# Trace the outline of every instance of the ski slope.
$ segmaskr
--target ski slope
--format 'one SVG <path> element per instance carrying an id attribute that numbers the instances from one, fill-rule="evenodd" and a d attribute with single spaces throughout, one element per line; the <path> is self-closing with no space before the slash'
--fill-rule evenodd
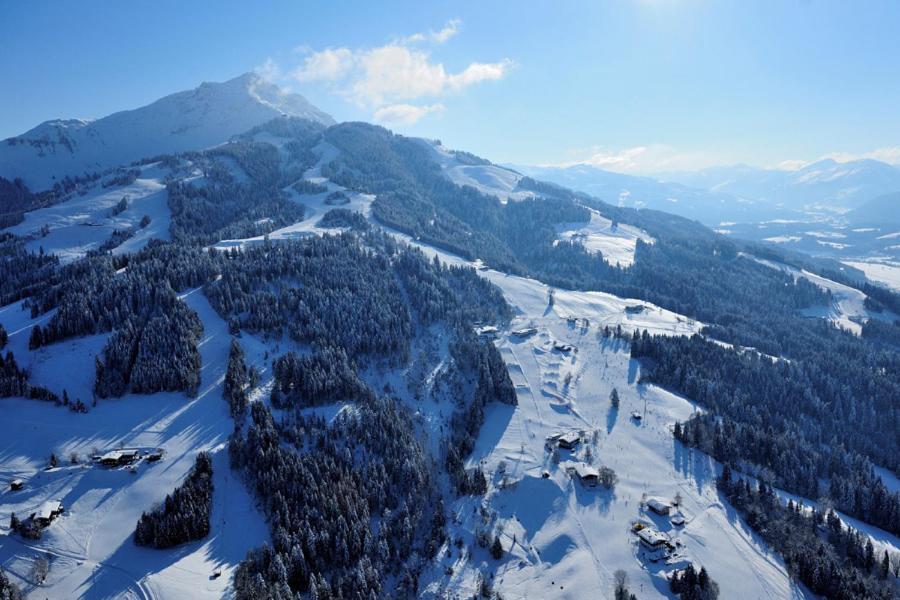
<path id="1" fill-rule="evenodd" d="M 454 183 L 461 186 L 470 186 L 485 194 L 497 197 L 501 202 L 505 203 L 511 200 L 515 201 L 534 197 L 534 193 L 526 190 L 517 190 L 518 183 L 524 176 L 510 169 L 491 164 L 470 164 L 460 160 L 456 154 L 439 143 L 426 140 L 419 140 L 432 151 L 432 158 L 437 162 L 445 176 Z"/>
<path id="2" fill-rule="evenodd" d="M 631 318 L 624 311 L 625 301 L 591 293 L 557 291 L 553 308 L 548 306 L 546 288 L 487 271 L 484 275 L 497 283 L 519 313 L 510 328 L 535 327 L 538 333 L 524 339 L 507 333 L 497 342 L 518 393 L 519 406 L 490 405 L 469 465 L 480 464 L 489 475 L 489 491 L 484 499 L 460 498 L 451 506 L 455 516 L 451 536 L 470 542 L 480 526 L 499 532 L 507 553 L 499 564 L 478 548 L 473 561 L 463 561 L 451 547 L 444 548 L 426 589 L 430 597 L 474 594 L 478 572 L 494 572 L 494 587 L 506 598 L 583 598 L 586 592 L 610 598 L 614 571 L 623 568 L 639 598 L 669 597 L 665 573 L 690 561 L 706 566 L 722 588 L 722 598 L 786 598 L 803 596 L 790 582 L 784 567 L 720 499 L 714 485 L 715 463 L 705 455 L 684 448 L 673 440 L 670 428 L 675 420 L 684 420 L 696 409 L 689 401 L 652 386 L 640 385 L 640 365 L 630 359 L 626 342 L 603 337 L 598 331 L 605 325 L 621 325 L 625 331 L 647 328 L 655 333 L 692 334 L 700 325 L 657 308 Z M 591 445 L 595 465 L 605 464 L 617 472 L 620 481 L 613 492 L 585 489 L 565 472 L 564 462 L 588 460 L 584 449 L 570 453 L 562 450 L 561 464 L 554 464 L 544 444 L 546 436 L 566 430 L 583 430 L 598 437 Z M 628 530 L 632 520 L 647 519 L 683 543 L 682 557 L 672 565 L 644 561 L 636 550 L 636 537 Z M 642 496 L 670 498 L 680 492 L 687 524 L 679 533 L 666 520 L 649 516 L 640 506 Z M 608 397 L 614 387 L 622 397 L 619 411 L 611 409 Z M 560 341 L 578 349 L 568 354 L 553 348 Z M 630 418 L 632 410 L 642 413 L 642 423 Z M 501 462 L 510 485 L 502 486 Z M 489 514 L 486 523 L 476 508 Z"/>
<path id="3" fill-rule="evenodd" d="M 139 167 L 141 174 L 132 184 L 104 188 L 101 180 L 93 184 L 84 196 L 76 196 L 64 202 L 26 213 L 23 222 L 5 230 L 28 239 L 26 246 L 30 251 L 37 252 L 43 247 L 44 252 L 58 255 L 62 263 L 71 262 L 85 255 L 89 250 L 93 250 L 109 239 L 114 230 L 137 229 L 135 235 L 113 250 L 113 254 L 130 253 L 141 250 L 151 238 L 169 240 L 170 216 L 164 179 L 169 172 L 155 163 Z M 112 214 L 112 209 L 124 196 L 128 199 L 128 208 L 116 216 Z M 150 224 L 140 230 L 138 226 L 144 215 L 151 217 Z M 45 236 L 41 234 L 42 227 L 50 230 Z"/>
<path id="4" fill-rule="evenodd" d="M 222 598 L 228 591 L 232 571 L 248 550 L 268 540 L 267 526 L 244 486 L 228 468 L 227 439 L 234 426 L 221 393 L 231 337 L 224 322 L 219 318 L 198 289 L 184 295 L 184 301 L 199 314 L 205 328 L 200 345 L 202 361 L 201 387 L 196 399 L 177 393 L 159 393 L 147 396 L 128 395 L 120 399 L 101 400 L 87 415 L 77 415 L 64 408 L 32 400 L 4 399 L 4 427 L 9 434 L 0 441 L 0 482 L 17 477 L 27 481 L 23 491 L 0 493 L 0 565 L 25 591 L 32 588 L 27 579 L 31 563 L 38 554 L 50 555 L 50 577 L 32 596 L 43 598 Z M 211 451 L 214 464 L 214 491 L 210 536 L 166 551 L 136 547 L 131 539 L 138 517 L 174 489 L 191 467 L 198 451 Z M 31 321 L 15 306 L 0 308 L 0 321 L 11 333 L 10 343 L 19 359 L 32 365 L 32 382 L 58 390 L 60 368 L 73 375 L 65 379 L 73 401 L 78 393 L 89 404 L 94 354 L 102 348 L 102 336 L 91 336 L 48 346 L 30 356 L 26 346 Z M 42 539 L 33 543 L 8 534 L 10 512 L 25 517 L 44 501 L 61 499 L 67 511 L 46 529 Z M 106 469 L 84 460 L 95 451 L 120 447 L 165 448 L 165 459 L 155 464 L 140 462 L 134 475 L 122 468 Z M 44 470 L 50 452 L 60 457 L 59 468 Z M 68 464 L 72 452 L 82 457 L 79 465 Z M 215 570 L 221 570 L 220 578 L 210 577 Z"/>
<path id="5" fill-rule="evenodd" d="M 425 597 L 467 597 L 477 592 L 479 576 L 493 574 L 493 585 L 504 598 L 584 598 L 586 593 L 611 598 L 615 570 L 624 569 L 638 598 L 670 597 L 666 574 L 690 561 L 706 567 L 721 586 L 723 598 L 802 598 L 805 593 L 790 581 L 782 561 L 753 534 L 715 489 L 716 463 L 706 455 L 684 448 L 672 438 L 671 426 L 697 409 L 691 402 L 659 388 L 640 384 L 640 364 L 630 358 L 627 344 L 600 335 L 602 328 L 621 326 L 625 333 L 646 329 L 652 333 L 679 335 L 698 334 L 703 324 L 642 301 L 624 299 L 604 293 L 554 290 L 554 304 L 548 304 L 550 288 L 541 282 L 482 268 L 478 273 L 496 284 L 517 313 L 509 331 L 533 326 L 538 332 L 524 339 L 507 332 L 497 341 L 518 394 L 518 407 L 490 404 L 469 465 L 481 465 L 489 476 L 489 492 L 484 498 L 463 497 L 453 501 L 450 536 L 475 549 L 472 559 L 463 559 L 454 546 L 446 544 L 422 580 Z M 584 449 L 564 455 L 557 466 L 544 446 L 546 436 L 568 430 L 583 430 L 598 437 L 592 449 L 596 464 L 615 469 L 620 481 L 613 492 L 585 489 L 565 472 L 563 462 L 587 460 Z M 651 522 L 683 543 L 680 558 L 670 565 L 642 560 L 629 526 L 636 518 Z M 687 525 L 678 532 L 666 520 L 650 516 L 640 507 L 642 495 L 672 499 L 679 492 Z M 507 553 L 499 563 L 474 543 L 476 531 L 486 528 L 500 534 Z M 463 259 L 415 241 L 395 231 L 396 236 L 451 264 L 468 264 Z M 619 411 L 611 411 L 608 398 L 614 386 L 622 397 Z M 557 350 L 555 344 L 570 344 L 577 350 L 568 353 Z M 500 463 L 504 463 L 509 486 L 503 487 Z M 641 423 L 629 417 L 632 410 L 642 413 Z M 631 315 L 625 308 L 638 305 L 644 309 Z"/>
<path id="6" fill-rule="evenodd" d="M 579 223 L 558 225 L 557 229 L 560 239 L 582 244 L 590 252 L 595 253 L 600 252 L 605 262 L 613 266 L 627 267 L 633 264 L 636 245 L 638 240 L 651 244 L 656 241 L 648 234 L 639 228 L 630 225 L 620 224 L 613 225 L 612 221 L 602 216 L 598 211 L 591 209 L 591 215 L 589 223 L 585 224 Z"/>

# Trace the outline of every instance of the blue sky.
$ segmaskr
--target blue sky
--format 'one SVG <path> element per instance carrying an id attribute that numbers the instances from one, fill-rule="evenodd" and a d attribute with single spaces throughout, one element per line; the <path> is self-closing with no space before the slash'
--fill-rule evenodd
<path id="1" fill-rule="evenodd" d="M 379 121 L 398 132 L 441 139 L 446 145 L 466 149 L 499 162 L 561 164 L 585 161 L 622 172 L 653 172 L 741 162 L 762 166 L 793 165 L 830 155 L 842 159 L 869 156 L 900 164 L 900 2 L 650 0 L 535 2 L 168 2 L 23 2 L 0 0 L 0 74 L 0 138 L 18 134 L 48 118 L 95 117 L 145 104 L 168 93 L 232 77 L 254 69 L 299 92 L 340 120 Z"/>

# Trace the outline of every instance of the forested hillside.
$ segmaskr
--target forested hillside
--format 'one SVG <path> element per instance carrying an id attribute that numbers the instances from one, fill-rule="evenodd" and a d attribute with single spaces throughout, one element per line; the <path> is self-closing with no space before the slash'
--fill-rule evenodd
<path id="1" fill-rule="evenodd" d="M 0 395 L 68 403 L 85 420 L 103 402 L 172 403 L 171 392 L 188 405 L 214 388 L 229 430 L 215 442 L 227 450 L 234 473 L 263 511 L 271 542 L 252 551 L 234 572 L 237 598 L 361 598 L 417 596 L 421 580 L 451 579 L 453 568 L 473 568 L 490 534 L 492 558 L 499 565 L 515 549 L 519 561 L 535 559 L 516 515 L 507 515 L 512 533 L 496 527 L 498 496 L 520 483 L 535 486 L 537 502 L 564 493 L 591 503 L 572 489 L 571 474 L 595 461 L 603 436 L 639 434 L 643 413 L 618 426 L 619 392 L 604 429 L 578 412 L 573 390 L 583 381 L 606 386 L 609 365 L 637 358 L 617 373 L 635 386 L 630 403 L 654 384 L 695 401 L 704 411 L 673 419 L 675 444 L 697 448 L 724 464 L 736 479 L 721 481 L 720 492 L 783 558 L 792 575 L 826 597 L 889 597 L 894 588 L 858 550 L 863 538 L 822 528 L 826 512 L 807 516 L 776 501 L 771 485 L 828 505 L 889 533 L 900 535 L 900 498 L 879 475 L 883 468 L 900 475 L 900 325 L 887 317 L 900 311 L 898 295 L 821 269 L 819 274 L 866 294 L 865 308 L 880 319 L 862 323 L 860 337 L 812 315 L 834 309 L 834 295 L 810 279 L 765 266 L 756 257 L 797 264 L 798 258 L 727 239 L 695 223 L 663 213 L 625 208 L 524 177 L 518 180 L 515 200 L 454 183 L 442 169 L 431 144 L 364 123 L 321 124 L 280 117 L 214 148 L 140 161 L 160 171 L 160 203 L 169 210 L 169 239 L 121 247 L 147 223 L 120 230 L 67 264 L 29 244 L 38 239 L 0 233 L 0 304 L 30 313 L 26 346 L 0 325 Z M 190 475 L 157 507 L 145 506 L 133 539 L 140 545 L 164 548 L 205 537 L 211 528 L 213 459 L 201 453 Z M 91 399 L 76 403 L 33 382 L 33 370 L 57 359 L 56 349 L 79 340 L 94 340 Z M 573 237 L 562 239 L 561 228 L 599 220 L 645 233 L 630 243 L 634 262 L 617 263 Z M 574 417 L 578 443 L 593 449 L 561 459 L 559 446 L 531 430 Z M 8 220 L 50 198 L 37 199 L 16 183 L 0 181 L 0 192 L 11 198 Z M 225 333 L 218 380 L 203 355 L 210 322 Z M 521 447 L 501 449 L 503 472 L 486 470 L 497 437 L 514 429 Z M 100 173 L 82 185 L 126 185 L 137 167 Z M 670 580 L 683 597 L 715 585 L 689 583 L 694 564 Z M 604 365 L 588 364 L 567 336 L 606 352 Z M 519 399 L 548 408 L 549 417 L 521 417 Z M 484 159 L 457 152 L 452 159 L 467 168 L 492 166 Z M 481 521 L 465 549 L 460 527 L 469 518 Z M 528 473 L 504 471 L 512 459 L 537 461 Z M 467 567 L 451 562 L 436 570 L 429 560 L 455 554 Z M 805 527 L 801 545 L 784 541 L 790 527 Z M 565 334 L 548 334 L 550 317 L 566 324 Z M 12 335 L 18 352 L 27 350 L 27 362 L 4 347 Z M 604 490 L 596 495 L 607 508 L 617 497 Z M 737 473 L 760 480 L 756 488 L 737 480 Z M 53 201 L 77 192 L 61 184 Z M 478 564 L 482 584 L 490 588 L 488 568 Z M 664 335 L 637 332 L 648 323 Z M 604 479 L 615 482 L 615 472 L 603 466 Z M 539 374 L 529 381 L 525 361 Z"/>

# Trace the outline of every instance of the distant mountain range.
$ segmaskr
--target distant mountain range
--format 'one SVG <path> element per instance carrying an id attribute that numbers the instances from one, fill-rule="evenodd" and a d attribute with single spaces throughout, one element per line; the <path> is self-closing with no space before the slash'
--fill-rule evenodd
<path id="1" fill-rule="evenodd" d="M 829 159 L 816 162 L 796 171 L 764 169 L 743 165 L 717 167 L 691 172 L 672 172 L 650 177 L 616 173 L 585 164 L 562 167 L 513 166 L 516 170 L 532 177 L 549 181 L 588 193 L 622 206 L 651 208 L 671 212 L 712 225 L 725 221 L 750 222 L 771 219 L 797 218 L 801 213 L 828 213 L 836 215 L 853 211 L 854 222 L 870 211 L 873 218 L 888 216 L 900 218 L 900 203 L 893 193 L 900 192 L 900 169 L 877 160 L 861 160 L 842 163 Z M 870 201 L 875 203 L 869 209 L 865 208 Z"/>
<path id="2" fill-rule="evenodd" d="M 517 165 L 513 168 L 533 178 L 548 181 L 593 195 L 609 203 L 625 207 L 646 208 L 670 212 L 714 226 L 723 221 L 754 221 L 788 216 L 790 211 L 756 199 L 739 197 L 727 192 L 705 189 L 676 182 L 668 182 L 650 177 L 630 175 L 608 171 L 589 165 L 576 165 L 569 167 L 541 167 Z"/>
<path id="3" fill-rule="evenodd" d="M 60 178 L 99 171 L 152 155 L 200 149 L 223 143 L 231 137 L 279 116 L 301 117 L 329 125 L 334 124 L 334 119 L 308 102 L 303 96 L 285 92 L 252 72 L 222 83 L 204 83 L 192 90 L 171 94 L 141 108 L 119 112 L 97 120 L 65 119 L 47 121 L 23 134 L 0 142 L 0 176 L 11 180 L 19 176 L 32 191 L 40 191 L 50 187 Z"/>
<path id="4" fill-rule="evenodd" d="M 886 163 L 869 159 L 843 162 L 827 159 L 813 163 L 795 171 L 764 169 L 742 165 L 715 167 L 694 172 L 681 172 L 661 174 L 660 179 L 709 190 L 795 209 L 814 207 L 826 208 L 841 212 L 854 209 L 881 195 L 900 191 L 900 169 Z"/>

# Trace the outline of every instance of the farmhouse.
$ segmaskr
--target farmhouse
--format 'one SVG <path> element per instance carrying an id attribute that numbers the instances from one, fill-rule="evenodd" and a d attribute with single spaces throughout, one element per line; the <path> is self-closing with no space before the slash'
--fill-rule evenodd
<path id="1" fill-rule="evenodd" d="M 158 461 L 162 459 L 164 455 L 164 450 L 161 448 L 149 452 L 146 455 L 146 460 L 149 462 L 154 462 Z"/>
<path id="2" fill-rule="evenodd" d="M 11 481 L 10 482 L 10 490 L 13 491 L 17 491 L 22 489 L 24 485 L 24 481 L 21 479 L 15 479 Z"/>
<path id="3" fill-rule="evenodd" d="M 525 338 L 525 337 L 529 337 L 537 333 L 537 328 L 533 327 L 528 327 L 520 329 L 514 330 L 512 333 L 513 336 Z"/>
<path id="4" fill-rule="evenodd" d="M 107 466 L 114 466 L 130 464 L 138 460 L 139 454 L 137 450 L 123 450 L 112 450 L 100 456 L 99 460 L 102 465 Z"/>
<path id="5" fill-rule="evenodd" d="M 628 305 L 625 309 L 626 314 L 639 314 L 643 312 L 645 308 L 643 305 Z"/>
<path id="6" fill-rule="evenodd" d="M 32 513 L 31 518 L 34 523 L 42 527 L 46 527 L 58 516 L 65 510 L 61 502 L 57 500 L 48 501 L 41 505 L 38 511 Z"/>
<path id="7" fill-rule="evenodd" d="M 558 437 L 557 440 L 559 447 L 569 450 L 572 450 L 580 444 L 581 440 L 578 432 L 572 431 L 563 434 Z"/>
<path id="8" fill-rule="evenodd" d="M 595 468 L 584 463 L 580 463 L 574 466 L 574 472 L 582 484 L 588 487 L 596 487 L 599 480 L 599 471 Z"/>
<path id="9" fill-rule="evenodd" d="M 498 328 L 494 326 L 485 326 L 478 329 L 478 334 L 483 337 L 492 338 L 496 337 L 498 333 Z"/>
<path id="10" fill-rule="evenodd" d="M 670 522 L 673 526 L 680 527 L 685 524 L 685 517 L 679 513 L 674 515 L 670 518 Z"/>
<path id="11" fill-rule="evenodd" d="M 651 498 L 646 502 L 646 506 L 652 511 L 658 515 L 665 516 L 669 514 L 671 506 L 667 503 L 655 498 Z"/>

